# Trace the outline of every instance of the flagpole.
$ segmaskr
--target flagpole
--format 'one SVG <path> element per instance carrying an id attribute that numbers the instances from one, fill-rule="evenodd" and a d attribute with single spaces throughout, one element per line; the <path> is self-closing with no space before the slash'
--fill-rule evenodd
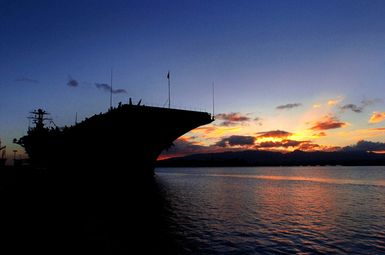
<path id="1" fill-rule="evenodd" d="M 214 99 L 215 101 L 214 94 L 214 82 L 212 82 L 212 115 L 213 113 L 212 117 L 214 120 L 215 113 L 214 109 L 215 110 L 214 106 L 215 108 L 215 103 Z"/>
<path id="2" fill-rule="evenodd" d="M 168 82 L 168 104 L 169 102 L 168 107 L 170 108 L 171 103 L 170 99 L 171 101 L 170 94 L 170 71 L 168 71 L 168 76 L 167 74 Z"/>

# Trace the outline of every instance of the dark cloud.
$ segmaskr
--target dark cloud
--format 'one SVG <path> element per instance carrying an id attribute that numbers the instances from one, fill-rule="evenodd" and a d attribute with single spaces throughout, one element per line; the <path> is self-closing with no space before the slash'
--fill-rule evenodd
<path id="1" fill-rule="evenodd" d="M 224 122 L 220 123 L 220 126 L 230 126 L 238 124 L 245 122 L 250 121 L 250 118 L 247 116 L 243 114 L 239 113 L 221 113 L 223 114 L 218 114 L 214 117 L 216 117 L 216 119 L 221 120 Z"/>
<path id="2" fill-rule="evenodd" d="M 310 130 L 319 131 L 333 129 L 345 127 L 347 124 L 347 123 L 339 121 L 336 117 L 328 116 L 324 116 L 323 119 L 314 123 Z"/>
<path id="3" fill-rule="evenodd" d="M 257 117 L 255 118 L 254 119 L 254 120 L 256 123 L 257 124 L 260 126 L 262 126 L 262 119 L 258 117 Z"/>
<path id="4" fill-rule="evenodd" d="M 371 105 L 378 104 L 376 103 L 381 103 L 384 101 L 381 99 L 375 98 L 377 99 L 365 99 L 361 101 L 361 104 L 365 107 Z"/>
<path id="5" fill-rule="evenodd" d="M 290 104 L 280 105 L 275 108 L 279 110 L 288 109 L 290 109 L 301 106 L 303 105 L 300 103 L 288 103 Z"/>
<path id="6" fill-rule="evenodd" d="M 109 84 L 103 83 L 95 83 L 95 85 L 97 88 L 102 90 L 106 92 L 111 92 L 111 86 Z M 114 94 L 127 93 L 126 90 L 122 89 L 118 89 L 114 90 L 113 88 L 112 93 Z"/>
<path id="7" fill-rule="evenodd" d="M 68 76 L 68 80 L 67 85 L 71 87 L 77 87 L 79 86 L 79 82 L 71 77 L 72 76 Z"/>
<path id="8" fill-rule="evenodd" d="M 22 82 L 33 83 L 37 84 L 35 83 L 39 83 L 39 81 L 35 79 L 33 79 L 26 77 L 21 77 L 14 80 L 17 82 Z"/>
<path id="9" fill-rule="evenodd" d="M 282 141 L 283 145 L 283 147 L 296 147 L 300 145 L 305 143 L 309 143 L 311 141 L 301 141 L 291 140 L 287 139 L 289 140 L 284 140 Z"/>
<path id="10" fill-rule="evenodd" d="M 292 135 L 292 133 L 286 131 L 278 130 L 272 130 L 274 131 L 259 132 L 255 134 L 259 135 L 257 137 L 257 139 L 264 138 L 285 138 Z"/>
<path id="11" fill-rule="evenodd" d="M 216 146 L 224 147 L 239 146 L 247 146 L 254 145 L 255 138 L 252 136 L 245 136 L 233 135 L 233 136 L 222 138 L 218 143 L 217 141 Z"/>
<path id="12" fill-rule="evenodd" d="M 359 113 L 363 112 L 364 109 L 368 106 L 373 105 L 379 103 L 383 102 L 382 101 L 381 99 L 365 99 L 361 101 L 361 105 L 351 104 L 346 104 L 341 107 L 340 106 L 341 111 L 350 110 L 354 112 Z"/>
<path id="13" fill-rule="evenodd" d="M 297 147 L 303 144 L 309 143 L 309 141 L 300 141 L 285 139 L 286 140 L 278 141 L 272 141 L 262 142 L 256 145 L 257 150 L 258 149 L 263 148 L 277 148 L 282 147 L 286 148 L 291 147 Z"/>
<path id="14" fill-rule="evenodd" d="M 122 89 L 115 89 L 117 90 L 112 90 L 112 93 L 115 94 L 127 93 L 126 90 Z"/>
<path id="15" fill-rule="evenodd" d="M 110 85 L 103 83 L 95 83 L 95 86 L 99 89 L 101 89 L 107 92 L 110 92 L 111 90 L 111 89 Z"/>
<path id="16" fill-rule="evenodd" d="M 281 147 L 281 142 L 277 142 L 269 141 L 268 142 L 264 142 L 260 143 L 254 147 L 258 148 L 256 149 L 265 148 L 270 148 Z"/>
<path id="17" fill-rule="evenodd" d="M 347 105 L 343 105 L 341 108 L 341 110 L 350 110 L 357 113 L 361 113 L 363 111 L 363 107 L 361 105 L 361 107 L 354 104 L 345 104 Z"/>
<path id="18" fill-rule="evenodd" d="M 344 147 L 340 150 L 345 151 L 384 151 L 385 149 L 385 143 L 379 142 L 374 142 L 362 140 L 360 141 L 358 141 L 357 144 L 349 146 Z"/>

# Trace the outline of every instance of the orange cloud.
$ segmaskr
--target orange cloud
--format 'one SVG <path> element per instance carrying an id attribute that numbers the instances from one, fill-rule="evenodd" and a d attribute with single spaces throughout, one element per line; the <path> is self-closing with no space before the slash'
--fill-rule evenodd
<path id="1" fill-rule="evenodd" d="M 190 131 L 193 133 L 201 133 L 208 134 L 217 130 L 217 127 L 213 126 L 202 126 L 204 127 L 200 127 L 193 129 L 195 130 Z"/>
<path id="2" fill-rule="evenodd" d="M 317 138 L 321 137 L 325 137 L 326 135 L 326 133 L 324 132 L 320 132 L 312 135 Z"/>
<path id="3" fill-rule="evenodd" d="M 255 134 L 259 135 L 255 138 L 257 139 L 266 138 L 287 138 L 289 136 L 294 135 L 291 133 L 286 131 L 278 130 L 274 130 L 273 131 L 259 132 Z"/>
<path id="4" fill-rule="evenodd" d="M 381 122 L 385 120 L 385 112 L 373 112 L 373 113 L 369 120 L 369 123 L 377 123 Z"/>
<path id="5" fill-rule="evenodd" d="M 299 150 L 306 151 L 313 151 L 318 150 L 320 149 L 320 145 L 313 143 L 304 143 L 300 145 Z"/>
<path id="6" fill-rule="evenodd" d="M 336 151 L 341 149 L 341 147 L 320 145 L 315 143 L 313 143 L 310 141 L 300 141 L 284 139 L 285 140 L 279 141 L 270 141 L 258 143 L 255 147 L 256 149 L 260 150 L 275 151 L 286 152 L 298 150 L 311 152 L 309 151 Z"/>
<path id="7" fill-rule="evenodd" d="M 327 106 L 333 106 L 339 103 L 342 99 L 343 98 L 339 97 L 337 98 L 328 100 L 327 104 L 329 105 Z"/>
<path id="8" fill-rule="evenodd" d="M 335 117 L 331 116 L 324 116 L 322 120 L 316 121 L 310 129 L 310 130 L 319 131 L 332 129 L 341 128 L 347 126 L 347 124 L 346 122 L 342 122 Z"/>
<path id="9" fill-rule="evenodd" d="M 242 129 L 240 126 L 230 126 L 232 127 L 224 126 L 219 126 L 207 125 L 209 126 L 205 126 L 197 128 L 189 132 L 192 134 L 198 136 L 204 136 L 206 140 L 207 139 L 222 137 L 223 135 L 227 135 L 239 133 Z"/>

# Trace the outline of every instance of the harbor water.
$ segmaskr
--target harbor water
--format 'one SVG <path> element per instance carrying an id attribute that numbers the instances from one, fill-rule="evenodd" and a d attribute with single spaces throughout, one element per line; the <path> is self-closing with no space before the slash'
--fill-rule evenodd
<path id="1" fill-rule="evenodd" d="M 385 167 L 328 167 L 266 167 L 234 168 L 162 168 L 156 170 L 156 179 L 167 202 L 168 220 L 173 235 L 178 245 L 180 254 L 385 254 Z"/>
<path id="2" fill-rule="evenodd" d="M 29 253 L 50 254 L 209 254 L 385 254 L 385 167 L 367 167 L 260 167 L 238 168 L 158 168 L 155 172 L 155 177 L 141 181 L 129 175 L 122 177 L 96 178 L 92 176 L 79 176 L 74 173 L 63 175 L 18 170 L 1 171 L 0 186 L 4 219 L 1 225 L 2 238 L 0 253 L 9 254 L 25 254 Z"/>

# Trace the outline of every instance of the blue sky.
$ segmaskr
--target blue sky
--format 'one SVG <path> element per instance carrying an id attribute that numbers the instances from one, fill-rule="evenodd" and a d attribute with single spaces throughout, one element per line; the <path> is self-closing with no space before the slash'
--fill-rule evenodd
<path id="1" fill-rule="evenodd" d="M 284 130 L 293 133 L 309 128 L 310 123 L 329 115 L 349 124 L 340 128 L 353 132 L 384 127 L 384 122 L 368 123 L 374 112 L 385 113 L 384 98 L 385 66 L 384 1 L 297 1 L 80 1 L 14 1 L 0 0 L 0 87 L 1 91 L 0 110 L 0 139 L 12 149 L 11 139 L 24 135 L 28 126 L 27 116 L 29 111 L 41 107 L 49 111 L 57 125 L 73 124 L 77 112 L 80 119 L 107 109 L 109 102 L 109 94 L 95 87 L 95 83 L 110 83 L 110 69 L 114 69 L 113 86 L 128 92 L 114 95 L 114 103 L 127 102 L 128 98 L 141 99 L 148 104 L 164 105 L 167 100 L 167 71 L 171 70 L 172 106 L 211 110 L 211 83 L 216 83 L 216 113 L 237 113 L 262 120 L 257 126 L 247 125 L 237 131 L 239 135 L 248 135 L 270 130 Z M 345 146 L 362 139 L 384 143 L 385 134 L 380 132 L 375 136 L 362 135 L 353 140 L 344 137 L 340 130 L 333 129 L 334 135 L 329 135 L 316 142 L 333 146 Z M 364 100 L 371 102 L 361 112 L 341 111 L 342 106 L 350 104 L 360 106 Z M 281 112 L 277 106 L 296 103 L 301 105 Z M 316 104 L 324 104 L 323 110 L 316 113 L 314 109 Z M 78 81 L 76 87 L 66 85 L 70 79 Z M 334 99 L 338 103 L 326 107 L 328 101 Z M 223 136 L 233 135 L 225 132 Z"/>

